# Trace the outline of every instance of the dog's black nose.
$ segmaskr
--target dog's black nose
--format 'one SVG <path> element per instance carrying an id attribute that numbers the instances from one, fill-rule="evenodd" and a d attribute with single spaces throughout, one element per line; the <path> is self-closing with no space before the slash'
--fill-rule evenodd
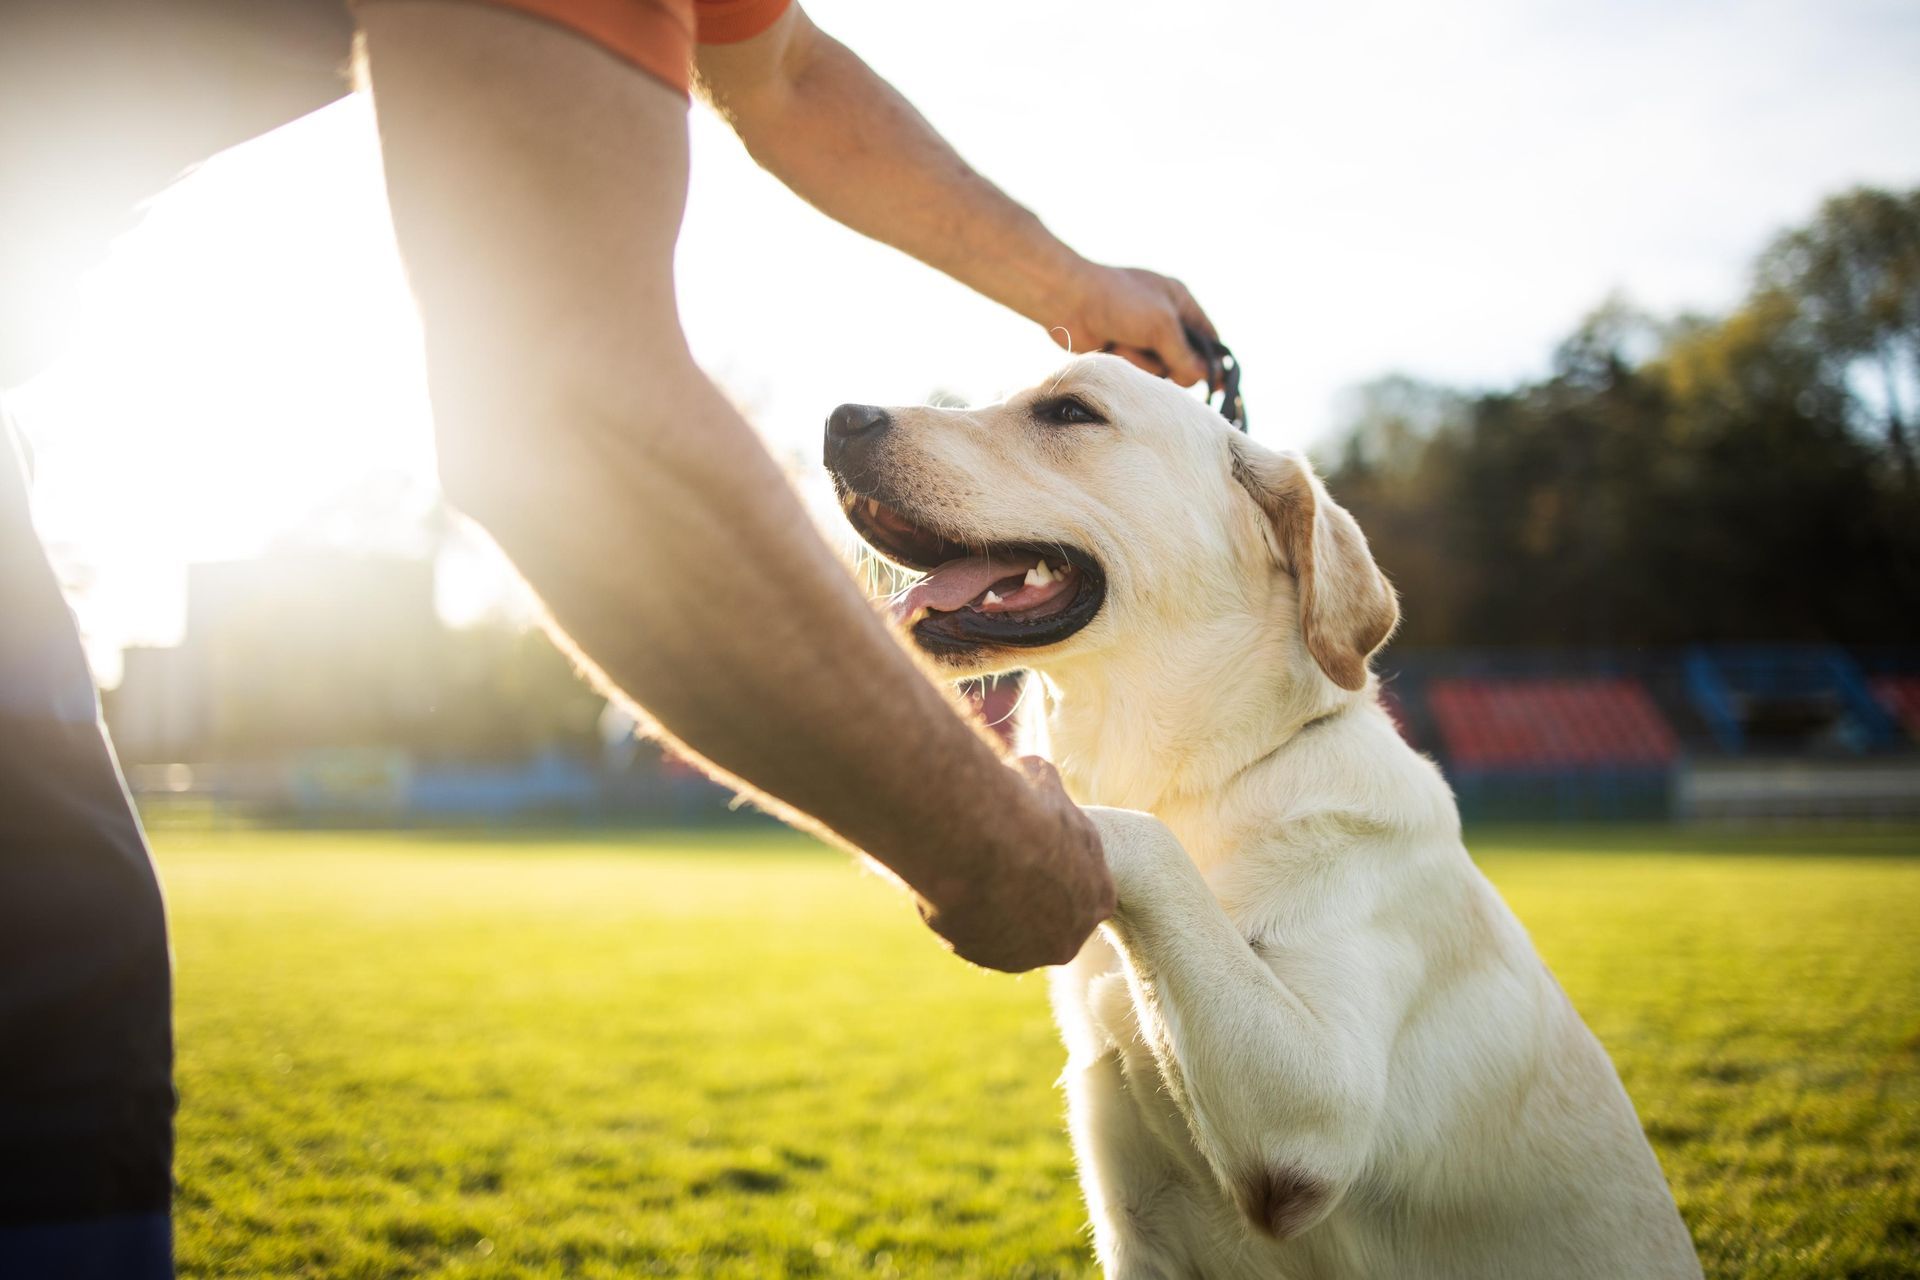
<path id="1" fill-rule="evenodd" d="M 886 410 L 877 406 L 860 404 L 841 404 L 827 418 L 826 432 L 829 442 L 847 442 L 859 437 L 876 434 L 887 427 L 891 420 Z"/>

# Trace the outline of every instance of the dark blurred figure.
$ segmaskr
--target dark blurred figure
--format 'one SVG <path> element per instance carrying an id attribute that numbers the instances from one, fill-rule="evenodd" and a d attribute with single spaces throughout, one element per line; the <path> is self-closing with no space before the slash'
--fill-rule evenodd
<path id="1" fill-rule="evenodd" d="M 0 1276 L 37 1280 L 146 1280 L 173 1275 L 169 1218 L 173 1107 L 168 953 L 162 903 L 146 846 L 99 719 L 97 699 L 75 628 L 28 518 L 25 449 L 0 403 Z M 140 203 L 197 160 L 305 114 L 344 93 L 353 26 L 338 0 L 5 0 L 0 11 L 0 388 L 19 384 L 55 356 L 82 277 L 132 221 Z"/>

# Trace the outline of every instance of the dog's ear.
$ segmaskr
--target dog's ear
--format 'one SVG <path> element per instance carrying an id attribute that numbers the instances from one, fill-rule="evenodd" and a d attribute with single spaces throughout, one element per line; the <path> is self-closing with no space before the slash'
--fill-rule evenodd
<path id="1" fill-rule="evenodd" d="M 1364 535 L 1350 514 L 1333 502 L 1308 463 L 1297 455 L 1270 452 L 1238 434 L 1229 436 L 1233 475 L 1268 517 L 1283 564 L 1297 580 L 1303 638 L 1309 653 L 1327 676 L 1345 690 L 1359 690 L 1366 683 L 1368 658 L 1389 638 L 1399 619 L 1395 592 L 1372 558 Z"/>

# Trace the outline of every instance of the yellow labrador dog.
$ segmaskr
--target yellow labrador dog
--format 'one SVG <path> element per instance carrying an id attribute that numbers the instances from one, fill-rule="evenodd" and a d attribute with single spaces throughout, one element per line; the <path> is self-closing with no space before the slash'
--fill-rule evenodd
<path id="1" fill-rule="evenodd" d="M 1101 1264 L 1114 1277 L 1423 1277 L 1632 1280 L 1701 1275 L 1688 1233 L 1611 1063 L 1463 846 L 1456 805 L 1435 767 L 1406 746 L 1378 702 L 1368 660 L 1397 624 L 1397 602 L 1358 528 L 1299 457 L 1257 447 L 1194 398 L 1111 357 L 1087 356 L 1007 402 L 971 410 L 842 406 L 828 423 L 826 454 L 849 520 L 882 556 L 926 575 L 893 602 L 920 647 L 960 676 L 1028 667 L 1044 690 L 1051 751 L 1073 795 L 1094 808 L 1118 887 L 1119 914 L 1054 980 L 1075 1146 Z"/>

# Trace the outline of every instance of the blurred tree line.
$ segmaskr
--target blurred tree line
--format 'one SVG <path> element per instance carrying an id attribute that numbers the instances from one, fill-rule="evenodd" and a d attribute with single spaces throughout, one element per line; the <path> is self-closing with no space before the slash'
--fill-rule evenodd
<path id="1" fill-rule="evenodd" d="M 507 613 L 459 629 L 446 626 L 434 607 L 435 562 L 427 555 L 286 547 L 258 558 L 193 566 L 189 578 L 189 627 L 179 646 L 127 649 L 122 682 L 103 700 L 119 753 L 127 763 L 279 760 L 302 751 L 383 748 L 407 751 L 416 761 L 512 762 L 547 753 L 589 758 L 601 753 L 600 717 L 605 703 L 542 631 Z"/>
<path id="2" fill-rule="evenodd" d="M 1548 376 L 1504 391 L 1464 392 L 1393 376 L 1359 388 L 1327 472 L 1330 488 L 1359 520 L 1403 597 L 1403 646 L 1668 645 L 1707 640 L 1920 643 L 1920 490 L 1914 437 L 1920 398 L 1920 193 L 1859 189 L 1828 199 L 1809 223 L 1779 236 L 1755 262 L 1748 295 L 1730 315 L 1656 318 L 1617 300 L 1604 304 L 1556 349 Z"/>
<path id="3" fill-rule="evenodd" d="M 435 759 L 509 761 L 545 751 L 590 758 L 600 751 L 599 722 L 606 703 L 541 629 L 488 625 L 448 632 L 435 705 L 418 738 L 423 757 Z"/>

